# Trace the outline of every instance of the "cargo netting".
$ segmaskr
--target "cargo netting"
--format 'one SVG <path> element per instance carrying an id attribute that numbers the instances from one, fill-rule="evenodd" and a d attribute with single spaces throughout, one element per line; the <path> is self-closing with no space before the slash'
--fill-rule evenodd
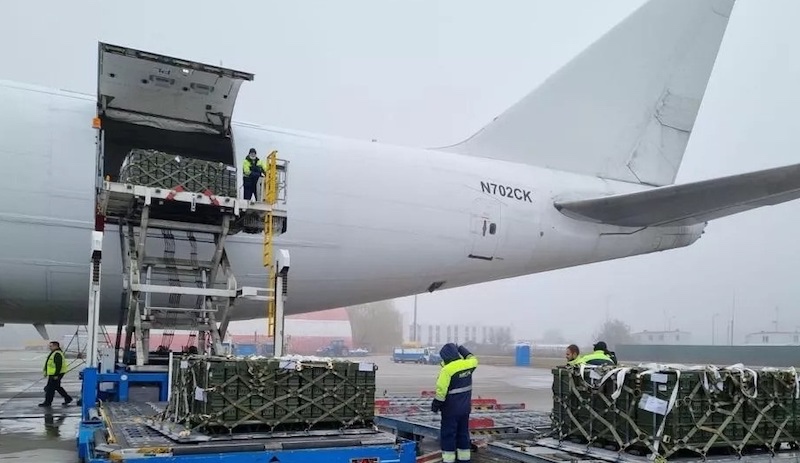
<path id="1" fill-rule="evenodd" d="M 173 359 L 171 397 L 162 419 L 182 424 L 189 429 L 212 434 L 221 433 L 307 431 L 372 427 L 375 405 L 375 372 L 377 368 L 373 363 L 342 361 L 313 357 L 239 358 L 187 356 Z"/>
<path id="2" fill-rule="evenodd" d="M 219 162 L 205 161 L 171 154 L 155 150 L 139 149 L 132 149 L 124 159 L 119 176 L 120 182 L 157 188 L 172 189 L 180 186 L 186 191 L 200 193 L 209 192 L 214 195 L 228 197 L 237 197 L 237 180 L 235 167 Z"/>
<path id="3" fill-rule="evenodd" d="M 785 446 L 797 449 L 800 433 L 800 377 L 794 368 L 779 369 L 775 368 L 754 369 L 739 365 L 726 367 L 647 364 L 638 366 L 560 367 L 553 369 L 553 404 L 552 420 L 554 436 L 563 441 L 571 441 L 614 448 L 622 452 L 647 454 L 662 459 L 673 456 L 725 454 L 741 456 L 757 450 L 775 452 Z"/>

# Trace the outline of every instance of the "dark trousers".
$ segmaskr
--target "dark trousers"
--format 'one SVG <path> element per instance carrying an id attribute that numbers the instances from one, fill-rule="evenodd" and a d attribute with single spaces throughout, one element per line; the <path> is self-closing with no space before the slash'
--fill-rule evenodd
<path id="1" fill-rule="evenodd" d="M 442 413 L 440 432 L 440 443 L 443 454 L 443 461 L 446 461 L 448 454 L 457 453 L 456 461 L 470 461 L 471 439 L 469 429 L 469 413 L 456 414 L 448 413 Z"/>
<path id="2" fill-rule="evenodd" d="M 254 199 L 253 197 L 256 193 L 258 178 L 248 177 L 243 178 L 243 188 L 244 192 L 243 199 L 247 201 Z M 260 200 L 260 198 L 255 198 L 256 202 Z"/>
<path id="3" fill-rule="evenodd" d="M 54 397 L 57 391 L 65 401 L 71 400 L 71 398 L 61 385 L 61 380 L 64 375 L 59 376 L 48 376 L 48 381 L 45 387 L 45 399 L 44 403 L 48 405 L 52 404 Z"/>

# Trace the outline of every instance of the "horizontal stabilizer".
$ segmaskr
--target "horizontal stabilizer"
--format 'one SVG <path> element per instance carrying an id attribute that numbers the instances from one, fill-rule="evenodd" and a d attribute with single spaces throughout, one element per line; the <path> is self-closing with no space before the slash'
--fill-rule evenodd
<path id="1" fill-rule="evenodd" d="M 555 202 L 555 207 L 565 215 L 575 219 L 611 225 L 630 227 L 679 226 L 698 224 L 759 207 L 773 205 L 800 198 L 800 164 L 685 184 L 667 186 L 639 192 L 585 200 Z"/>

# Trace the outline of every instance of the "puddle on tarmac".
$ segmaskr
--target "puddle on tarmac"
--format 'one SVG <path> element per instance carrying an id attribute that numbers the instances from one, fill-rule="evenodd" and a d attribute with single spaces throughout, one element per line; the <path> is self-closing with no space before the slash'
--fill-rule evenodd
<path id="1" fill-rule="evenodd" d="M 31 462 L 55 462 L 72 463 L 78 461 L 76 443 L 76 434 L 79 418 L 65 414 L 53 413 L 38 418 L 10 419 L 0 420 L 0 461 Z"/>
<path id="2" fill-rule="evenodd" d="M 0 453 L 0 462 L 37 463 L 43 462 L 64 463 L 79 463 L 76 450 L 39 449 L 9 453 Z"/>

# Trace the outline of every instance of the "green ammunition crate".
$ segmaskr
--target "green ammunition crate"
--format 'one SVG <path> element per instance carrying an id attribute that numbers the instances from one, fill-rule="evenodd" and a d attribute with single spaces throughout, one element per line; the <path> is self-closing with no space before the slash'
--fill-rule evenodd
<path id="1" fill-rule="evenodd" d="M 756 448 L 774 448 L 783 443 L 797 447 L 800 429 L 796 403 L 800 390 L 798 374 L 793 370 L 768 369 L 756 371 L 745 368 L 722 368 L 700 367 L 681 369 L 664 367 L 648 370 L 645 366 L 603 367 L 585 367 L 582 376 L 578 367 L 561 367 L 553 369 L 553 428 L 560 439 L 615 447 L 621 450 L 660 454 L 669 457 L 691 453 L 705 456 L 720 452 L 743 455 Z M 623 377 L 622 385 L 616 382 Z"/>
<path id="2" fill-rule="evenodd" d="M 376 365 L 367 362 L 329 361 L 310 359 L 246 359 L 194 356 L 173 359 L 171 399 L 164 418 L 205 432 L 301 431 L 354 428 L 371 426 L 374 416 Z"/>
<path id="3" fill-rule="evenodd" d="M 152 187 L 170 189 L 180 186 L 186 191 L 200 193 L 210 191 L 214 196 L 237 197 L 237 183 L 236 168 L 219 162 L 213 162 L 184 157 L 155 150 L 132 149 L 123 161 L 119 177 L 119 182 Z"/>

